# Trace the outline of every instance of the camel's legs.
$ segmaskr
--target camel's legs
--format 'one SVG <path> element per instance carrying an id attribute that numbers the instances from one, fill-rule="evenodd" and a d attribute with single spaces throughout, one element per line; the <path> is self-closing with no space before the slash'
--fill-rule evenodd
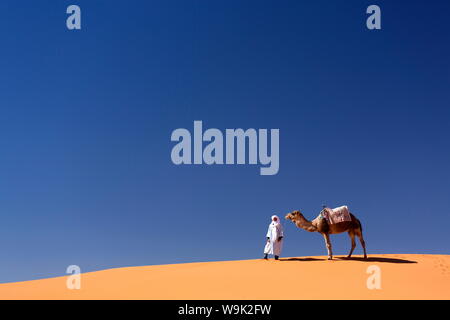
<path id="1" fill-rule="evenodd" d="M 351 239 L 351 248 L 350 252 L 347 257 L 348 258 L 350 258 L 356 246 L 355 239 L 355 234 L 352 229 L 351 231 L 348 232 L 349 235 Z"/>
<path id="2" fill-rule="evenodd" d="M 358 237 L 363 248 L 364 254 L 364 259 L 367 259 L 366 248 L 364 239 L 362 233 L 361 229 L 357 229 L 359 230 L 356 230 L 356 234 Z"/>
<path id="3" fill-rule="evenodd" d="M 329 236 L 328 234 L 323 234 L 325 241 L 327 249 L 328 255 L 328 260 L 332 260 L 333 255 L 332 252 L 332 247 Z"/>

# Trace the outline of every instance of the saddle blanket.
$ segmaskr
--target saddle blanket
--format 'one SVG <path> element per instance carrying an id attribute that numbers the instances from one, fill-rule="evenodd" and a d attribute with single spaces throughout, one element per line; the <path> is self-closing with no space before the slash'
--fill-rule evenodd
<path id="1" fill-rule="evenodd" d="M 330 208 L 324 208 L 322 212 L 323 215 L 327 222 L 331 224 L 334 224 L 347 221 L 351 221 L 351 217 L 347 206 L 343 206 L 332 209 Z"/>

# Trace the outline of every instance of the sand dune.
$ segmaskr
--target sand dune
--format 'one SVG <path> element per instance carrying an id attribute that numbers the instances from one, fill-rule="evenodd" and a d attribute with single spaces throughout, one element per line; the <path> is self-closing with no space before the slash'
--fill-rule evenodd
<path id="1" fill-rule="evenodd" d="M 350 260 L 336 259 L 330 262 L 323 257 L 284 258 L 280 261 L 251 260 L 195 263 L 138 267 L 121 268 L 81 274 L 81 290 L 69 290 L 66 286 L 67 277 L 62 277 L 14 283 L 0 284 L 0 299 L 450 299 L 450 255 L 426 255 L 406 254 L 384 255 L 371 255 L 367 262 L 357 258 Z M 366 283 L 369 276 L 366 269 L 373 264 L 381 268 L 381 289 L 369 290 Z M 270 290 L 266 287 L 269 280 L 279 284 L 278 290 Z"/>

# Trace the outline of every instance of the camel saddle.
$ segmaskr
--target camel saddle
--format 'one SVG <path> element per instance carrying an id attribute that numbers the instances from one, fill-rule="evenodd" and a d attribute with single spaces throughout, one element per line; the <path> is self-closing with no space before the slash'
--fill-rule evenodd
<path id="1" fill-rule="evenodd" d="M 347 221 L 351 221 L 351 218 L 349 210 L 347 206 L 342 206 L 333 209 L 329 208 L 324 208 L 321 213 L 322 215 L 326 220 L 329 224 L 335 224 Z"/>

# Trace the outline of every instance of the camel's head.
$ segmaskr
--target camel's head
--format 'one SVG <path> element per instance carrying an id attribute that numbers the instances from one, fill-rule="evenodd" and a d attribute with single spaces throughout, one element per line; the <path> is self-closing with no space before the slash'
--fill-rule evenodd
<path id="1" fill-rule="evenodd" d="M 303 217 L 302 213 L 300 211 L 296 210 L 296 211 L 291 212 L 286 215 L 285 218 L 285 219 L 293 221 L 300 217 Z"/>

